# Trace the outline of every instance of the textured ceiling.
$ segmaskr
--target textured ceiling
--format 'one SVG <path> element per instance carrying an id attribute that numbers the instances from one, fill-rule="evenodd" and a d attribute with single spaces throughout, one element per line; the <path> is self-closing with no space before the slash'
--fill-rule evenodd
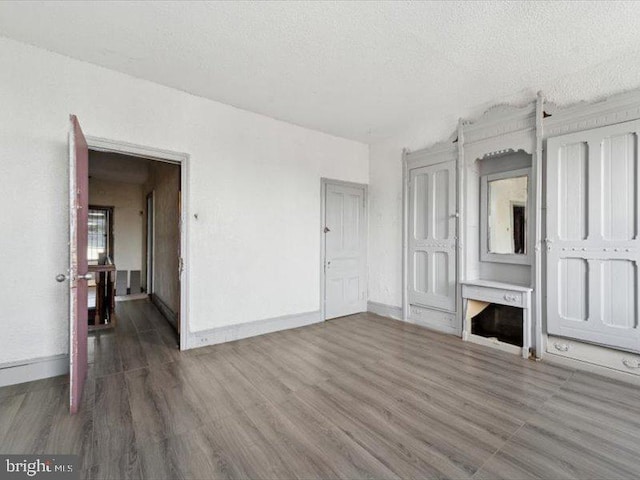
<path id="1" fill-rule="evenodd" d="M 455 115 L 463 109 L 548 84 L 550 78 L 566 77 L 614 58 L 638 57 L 640 53 L 640 9 L 636 3 L 596 2 L 335 2 L 220 2 L 6 2 L 0 2 L 0 35 L 211 99 L 315 129 L 369 143 L 397 133 L 406 126 L 430 116 Z"/>

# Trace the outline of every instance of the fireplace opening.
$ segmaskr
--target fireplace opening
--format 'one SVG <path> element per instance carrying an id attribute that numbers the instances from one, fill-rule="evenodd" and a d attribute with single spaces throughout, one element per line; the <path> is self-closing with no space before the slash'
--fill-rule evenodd
<path id="1" fill-rule="evenodd" d="M 495 304 L 491 304 L 471 318 L 471 334 L 481 336 L 487 338 L 495 338 L 502 342 L 522 347 L 523 343 L 522 309 L 510 306 Z"/>

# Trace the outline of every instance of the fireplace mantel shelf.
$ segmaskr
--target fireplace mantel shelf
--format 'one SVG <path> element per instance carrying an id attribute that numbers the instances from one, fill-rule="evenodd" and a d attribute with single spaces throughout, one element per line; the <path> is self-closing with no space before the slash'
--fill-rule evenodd
<path id="1" fill-rule="evenodd" d="M 470 280 L 468 281 L 462 281 L 461 284 L 464 285 L 484 287 L 489 288 L 493 288 L 526 292 L 531 292 L 533 289 L 530 287 L 524 285 L 514 284 L 505 283 L 486 280 Z"/>

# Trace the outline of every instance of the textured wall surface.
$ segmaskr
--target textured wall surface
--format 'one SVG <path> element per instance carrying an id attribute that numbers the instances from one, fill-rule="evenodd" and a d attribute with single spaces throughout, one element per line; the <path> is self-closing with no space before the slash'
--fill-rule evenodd
<path id="1" fill-rule="evenodd" d="M 319 310 L 320 208 L 320 177 L 326 177 L 363 183 L 368 181 L 368 146 L 288 124 L 5 39 L 0 39 L 0 58 L 6 67 L 0 69 L 0 186 L 3 202 L 0 211 L 0 261 L 4 268 L 0 280 L 0 326 L 0 363 L 66 353 L 68 341 L 68 285 L 54 281 L 57 273 L 66 271 L 68 263 L 68 154 L 67 137 L 69 113 L 77 114 L 85 134 L 189 153 L 190 178 L 188 195 L 190 244 L 188 259 L 190 292 L 188 303 L 191 331 Z"/>
<path id="2" fill-rule="evenodd" d="M 449 114 L 461 114 L 466 107 L 497 100 L 520 89 L 539 86 L 556 77 L 590 71 L 614 57 L 631 58 L 640 52 L 640 10 L 636 2 L 523 2 L 486 1 L 396 2 L 191 2 L 186 8 L 183 2 L 94 2 L 89 9 L 80 2 L 14 2 L 0 2 L 0 34 L 66 55 L 226 103 L 319 130 L 368 142 L 401 133 L 406 127 L 425 118 L 441 118 Z M 622 85 L 613 70 L 607 79 L 615 89 Z M 582 88 L 565 92 L 575 100 L 582 98 Z"/>
<path id="3" fill-rule="evenodd" d="M 144 209 L 141 185 L 131 184 L 101 180 L 91 178 L 89 182 L 89 203 L 93 205 L 114 207 L 113 222 L 114 250 L 114 262 L 118 270 L 143 270 L 143 254 L 142 245 L 144 216 L 140 214 Z"/>

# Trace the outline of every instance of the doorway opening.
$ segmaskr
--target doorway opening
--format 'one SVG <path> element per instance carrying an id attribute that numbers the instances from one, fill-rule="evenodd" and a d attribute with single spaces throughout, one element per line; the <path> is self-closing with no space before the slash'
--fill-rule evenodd
<path id="1" fill-rule="evenodd" d="M 513 247 L 512 251 L 516 254 L 525 254 L 526 236 L 526 208 L 523 203 L 515 202 L 511 202 L 512 213 L 511 218 L 511 225 L 513 236 Z"/>
<path id="2" fill-rule="evenodd" d="M 183 182 L 183 163 L 175 161 L 148 157 L 135 152 L 116 151 L 93 144 L 90 138 L 86 140 L 89 146 L 88 192 L 89 198 L 89 243 L 87 251 L 90 272 L 95 274 L 89 282 L 89 330 L 118 327 L 117 303 L 136 301 L 122 311 L 157 309 L 175 331 L 175 345 L 184 348 L 185 343 L 181 336 L 183 301 L 183 236 L 182 227 L 183 208 L 181 201 Z"/>
<path id="3" fill-rule="evenodd" d="M 179 307 L 175 309 L 179 339 L 176 343 L 172 328 L 158 309 L 146 300 L 138 300 L 142 303 L 140 314 L 148 305 L 158 321 L 153 323 L 146 315 L 133 315 L 140 319 L 138 326 L 124 310 L 122 316 L 128 329 L 121 338 L 138 341 L 138 348 L 120 350 L 120 361 L 106 362 L 104 374 L 115 373 L 119 367 L 130 366 L 132 358 L 137 358 L 137 365 L 143 365 L 149 361 L 141 355 L 134 357 L 130 355 L 125 362 L 124 352 L 134 355 L 143 353 L 144 345 L 158 346 L 160 350 L 153 348 L 149 352 L 162 351 L 163 340 L 159 338 L 160 330 L 169 330 L 170 343 L 184 351 L 188 345 L 186 307 L 188 292 L 185 257 L 187 253 L 187 206 L 181 194 L 186 194 L 189 156 L 185 154 L 93 137 L 85 137 L 76 115 L 70 114 L 69 120 L 69 267 L 66 274 L 62 272 L 55 277 L 58 282 L 68 282 L 69 308 L 69 357 L 70 383 L 69 388 L 70 414 L 79 412 L 91 356 L 95 359 L 101 355 L 99 347 L 101 334 L 93 335 L 90 347 L 88 311 L 89 282 L 103 283 L 102 290 L 96 289 L 96 303 L 93 309 L 99 313 L 98 301 L 103 298 L 102 291 L 107 305 L 115 306 L 115 294 L 119 289 L 121 293 L 143 292 L 141 285 L 141 268 L 133 279 L 122 276 L 120 289 L 113 283 L 116 270 L 114 261 L 120 261 L 117 227 L 113 235 L 114 243 L 111 253 L 115 258 L 109 258 L 106 243 L 103 251 L 96 254 L 99 260 L 97 265 L 89 266 L 89 176 L 107 176 L 122 173 L 119 168 L 109 165 L 100 174 L 100 168 L 94 164 L 90 172 L 89 155 L 105 154 L 114 157 L 106 161 L 122 161 L 122 171 L 147 161 L 145 178 L 149 178 L 149 162 L 154 161 L 156 166 L 178 165 L 178 179 L 172 186 L 178 185 L 174 200 L 165 206 L 177 212 L 174 222 L 165 220 L 170 216 L 154 214 L 153 282 L 154 292 L 158 293 L 158 244 L 159 220 L 164 218 L 164 224 L 177 225 L 178 233 L 171 238 L 177 238 L 177 247 L 171 242 L 168 259 L 177 254 L 177 267 L 169 276 L 177 275 Z M 106 358 L 116 359 L 112 343 L 108 342 Z M 116 207 L 110 222 L 111 226 L 119 225 Z M 156 343 L 149 333 L 149 326 L 156 329 Z M 145 218 L 144 209 L 139 214 L 138 220 Z M 144 203 L 145 196 L 133 195 Z M 110 205 L 93 200 L 92 204 Z M 158 192 L 162 188 L 158 185 L 154 191 Z M 165 211 L 154 207 L 154 212 Z M 98 323 L 105 322 L 100 315 Z M 135 302 L 122 302 L 123 306 Z M 141 332 L 145 335 L 144 340 L 140 338 Z"/>

